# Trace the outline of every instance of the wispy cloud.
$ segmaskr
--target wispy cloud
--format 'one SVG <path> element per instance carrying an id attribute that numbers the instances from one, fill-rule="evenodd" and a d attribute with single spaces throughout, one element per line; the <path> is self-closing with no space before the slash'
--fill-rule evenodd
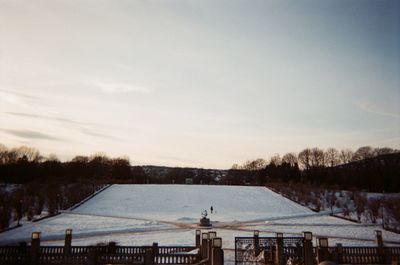
<path id="1" fill-rule="evenodd" d="M 5 97 L 12 97 L 14 96 L 21 97 L 26 99 L 37 100 L 41 98 L 27 94 L 19 92 L 13 91 L 2 89 L 0 89 L 0 95 L 1 95 Z"/>
<path id="2" fill-rule="evenodd" d="M 82 130 L 81 131 L 81 132 L 87 135 L 97 137 L 103 138 L 116 140 L 120 140 L 120 139 L 113 136 L 108 135 L 97 131 L 85 129 L 84 129 Z"/>
<path id="3" fill-rule="evenodd" d="M 5 112 L 5 114 L 21 117 L 46 120 L 59 122 L 70 125 L 74 128 L 78 128 L 80 132 L 87 135 L 96 137 L 116 140 L 120 140 L 120 139 L 110 135 L 100 132 L 92 128 L 96 124 L 90 123 L 77 121 L 70 119 L 59 117 L 53 116 L 49 116 L 37 114 L 24 113 L 20 112 Z"/>
<path id="4" fill-rule="evenodd" d="M 4 103 L 7 104 L 11 104 L 20 108 L 24 108 L 32 106 L 32 105 L 43 104 L 43 102 L 41 98 L 24 93 L 3 89 L 0 88 L 0 104 Z"/>
<path id="5" fill-rule="evenodd" d="M 379 106 L 377 106 L 369 102 L 365 101 L 361 101 L 356 103 L 357 107 L 362 110 L 367 112 L 388 117 L 396 118 L 398 119 L 400 118 L 400 114 L 388 111 Z"/>
<path id="6" fill-rule="evenodd" d="M 18 112 L 5 112 L 5 113 L 10 115 L 24 117 L 40 119 L 57 121 L 65 123 L 80 125 L 90 125 L 90 123 L 86 123 L 60 117 L 47 116 L 38 114 L 34 114 Z"/>
<path id="7" fill-rule="evenodd" d="M 59 138 L 57 138 L 40 132 L 28 130 L 22 130 L 6 129 L 2 129 L 3 131 L 12 135 L 27 139 L 34 139 L 51 140 L 55 141 L 56 140 L 62 140 Z"/>
<path id="8" fill-rule="evenodd" d="M 134 92 L 138 93 L 147 94 L 151 92 L 151 89 L 146 87 L 138 86 L 127 83 L 122 83 L 102 82 L 93 82 L 94 86 L 99 88 L 102 92 L 109 94 L 113 94 L 128 93 Z"/>

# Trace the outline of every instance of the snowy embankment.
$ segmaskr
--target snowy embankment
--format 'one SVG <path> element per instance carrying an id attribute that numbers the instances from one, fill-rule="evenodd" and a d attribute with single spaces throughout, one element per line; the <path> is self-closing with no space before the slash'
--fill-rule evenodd
<path id="1" fill-rule="evenodd" d="M 293 203 L 279 195 L 263 187 L 186 185 L 114 185 L 98 195 L 92 200 L 75 209 L 74 212 L 118 217 L 127 217 L 152 220 L 173 221 L 181 221 L 198 222 L 202 211 L 207 210 L 211 216 L 212 221 L 223 222 L 258 220 L 266 218 L 307 214 L 311 212 L 306 208 Z M 212 205 L 214 209 L 214 213 L 210 214 L 210 208 Z"/>
<path id="2" fill-rule="evenodd" d="M 95 196 L 112 186 L 112 184 L 107 184 L 109 185 L 106 185 L 100 189 L 96 191 L 92 194 L 80 202 L 74 205 L 67 210 L 73 210 L 77 208 L 91 199 Z"/>
<path id="3" fill-rule="evenodd" d="M 32 231 L 42 231 L 42 241 L 44 245 L 63 245 L 64 229 L 73 228 L 73 245 L 87 245 L 115 241 L 120 245 L 148 245 L 158 241 L 160 245 L 194 245 L 194 234 L 201 212 L 206 209 L 217 233 L 223 238 L 223 247 L 227 252 L 226 256 L 228 260 L 232 257 L 231 251 L 234 247 L 234 236 L 251 236 L 254 229 L 260 230 L 260 236 L 272 236 L 278 231 L 290 236 L 301 235 L 302 231 L 311 231 L 316 236 L 328 236 L 333 238 L 330 243 L 340 242 L 346 245 L 374 245 L 374 232 L 379 226 L 365 226 L 328 216 L 324 213 L 316 213 L 287 199 L 282 196 L 263 187 L 235 186 L 160 185 L 113 185 L 72 211 L 65 211 L 59 215 L 36 223 L 25 224 L 20 228 L 0 234 L 0 244 L 6 244 L 29 240 Z M 400 235 L 384 231 L 384 240 L 400 242 Z M 210 206 L 214 206 L 214 212 L 210 214 Z"/>

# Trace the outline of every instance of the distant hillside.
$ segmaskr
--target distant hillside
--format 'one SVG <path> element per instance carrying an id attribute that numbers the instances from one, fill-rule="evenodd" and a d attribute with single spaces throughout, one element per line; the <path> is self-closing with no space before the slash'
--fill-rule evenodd
<path id="1" fill-rule="evenodd" d="M 400 153 L 394 153 L 392 154 L 387 154 L 348 163 L 332 167 L 317 167 L 307 170 L 303 170 L 300 174 L 299 179 L 303 182 L 310 182 L 318 185 L 327 186 L 335 186 L 347 189 L 364 190 L 379 192 L 400 192 Z"/>
<path id="2" fill-rule="evenodd" d="M 352 162 L 345 164 L 337 166 L 337 168 L 346 168 L 369 167 L 390 167 L 399 168 L 400 166 L 400 152 L 396 153 L 388 154 L 381 155 L 374 157 Z M 396 172 L 400 173 L 400 170 Z"/>
<path id="3" fill-rule="evenodd" d="M 325 169 L 327 172 L 327 182 L 342 184 L 372 191 L 400 192 L 400 153 L 390 154 L 380 155 L 375 157 L 353 162 L 335 167 Z"/>
<path id="4" fill-rule="evenodd" d="M 227 170 L 214 169 L 192 168 L 173 167 L 157 166 L 148 165 L 142 167 L 145 174 L 149 179 L 148 183 L 173 183 L 182 184 L 187 182 L 191 182 L 194 184 L 213 184 L 217 183 L 227 174 Z"/>
<path id="5" fill-rule="evenodd" d="M 328 167 L 324 165 L 316 166 L 301 170 L 297 164 L 282 163 L 278 164 L 271 163 L 264 167 L 256 170 L 234 169 L 228 170 L 226 176 L 220 180 L 220 184 L 237 185 L 267 185 L 274 182 L 293 183 L 301 183 L 315 185 L 322 187 L 328 187 L 345 189 L 350 190 L 365 190 L 379 192 L 400 192 L 400 153 L 379 155 L 375 157 L 360 160 L 336 166 Z"/>

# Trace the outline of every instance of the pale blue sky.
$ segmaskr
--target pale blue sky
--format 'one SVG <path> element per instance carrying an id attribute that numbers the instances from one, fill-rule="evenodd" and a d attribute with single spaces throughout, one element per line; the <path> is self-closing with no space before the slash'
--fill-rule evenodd
<path id="1" fill-rule="evenodd" d="M 77 155 L 103 151 L 111 156 L 128 155 L 134 164 L 148 164 L 229 168 L 232 164 L 259 157 L 267 158 L 277 153 L 297 152 L 306 147 L 356 148 L 365 145 L 400 148 L 400 1 L 343 0 L 243 1 L 188 0 L 182 1 L 153 0 L 31 1 L 0 1 L 0 142 L 10 147 L 24 145 L 36 147 L 44 153 L 54 153 L 64 160 Z"/>

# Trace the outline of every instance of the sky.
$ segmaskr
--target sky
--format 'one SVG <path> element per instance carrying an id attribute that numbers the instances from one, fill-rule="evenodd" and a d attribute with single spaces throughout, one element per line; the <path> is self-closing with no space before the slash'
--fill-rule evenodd
<path id="1" fill-rule="evenodd" d="M 298 152 L 307 147 L 357 148 L 363 146 L 400 148 L 400 2 L 384 0 L 281 0 L 277 1 L 261 0 L 85 0 L 78 1 L 62 0 L 0 0 L 0 142 L 10 148 L 24 145 L 37 148 L 44 154 L 55 154 L 62 160 L 103 151 L 112 157 L 129 156 L 132 164 L 223 168 L 255 158 L 267 158 L 278 153 Z"/>

